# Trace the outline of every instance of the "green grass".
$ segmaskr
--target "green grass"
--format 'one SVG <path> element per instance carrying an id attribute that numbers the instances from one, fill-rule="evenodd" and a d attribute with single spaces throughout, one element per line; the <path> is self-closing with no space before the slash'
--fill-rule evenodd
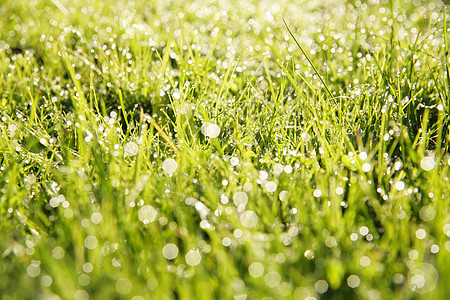
<path id="1" fill-rule="evenodd" d="M 450 85 L 446 12 L 441 1 L 402 0 L 336 1 L 228 1 L 203 0 L 173 1 L 4 0 L 0 2 L 0 299 L 444 299 L 450 293 L 450 132 Z"/>

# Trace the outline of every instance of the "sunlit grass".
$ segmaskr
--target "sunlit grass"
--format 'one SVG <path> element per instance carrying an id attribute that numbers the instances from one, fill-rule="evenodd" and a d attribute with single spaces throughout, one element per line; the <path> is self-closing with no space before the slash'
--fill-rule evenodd
<path id="1" fill-rule="evenodd" d="M 441 1 L 207 1 L 124 1 L 8 0 L 0 2 L 0 242 L 0 298 L 5 299 L 356 299 L 445 299 L 450 291 L 450 213 L 449 94 L 447 18 Z"/>

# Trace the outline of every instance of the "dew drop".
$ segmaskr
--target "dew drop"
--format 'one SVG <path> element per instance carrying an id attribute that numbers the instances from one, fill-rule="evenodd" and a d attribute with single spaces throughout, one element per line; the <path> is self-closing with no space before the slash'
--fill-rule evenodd
<path id="1" fill-rule="evenodd" d="M 124 147 L 124 151 L 125 155 L 130 156 L 135 156 L 138 152 L 139 148 L 137 144 L 133 142 L 128 142 Z"/>
<path id="2" fill-rule="evenodd" d="M 179 100 L 181 97 L 180 93 L 178 92 L 174 92 L 172 95 L 174 99 Z"/>
<path id="3" fill-rule="evenodd" d="M 355 288 L 359 287 L 361 281 L 359 277 L 356 275 L 350 275 L 347 279 L 347 283 L 350 288 Z"/>
<path id="4" fill-rule="evenodd" d="M 368 267 L 370 265 L 371 261 L 371 259 L 367 256 L 363 256 L 362 258 L 361 256 L 360 262 L 361 266 L 366 267 Z"/>
<path id="5" fill-rule="evenodd" d="M 91 222 L 94 224 L 99 224 L 102 220 L 103 217 L 101 213 L 97 212 L 95 212 L 91 214 Z"/>
<path id="6" fill-rule="evenodd" d="M 248 203 L 248 197 L 246 193 L 244 192 L 236 192 L 234 196 L 233 197 L 233 202 L 236 206 L 245 205 Z"/>
<path id="7" fill-rule="evenodd" d="M 435 216 L 435 211 L 433 207 L 429 206 L 424 206 L 420 209 L 419 214 L 420 218 L 425 222 L 429 222 L 433 220 Z"/>
<path id="8" fill-rule="evenodd" d="M 306 133 L 302 133 L 302 134 L 301 136 L 304 142 L 308 142 L 311 138 L 310 134 Z"/>
<path id="9" fill-rule="evenodd" d="M 33 278 L 39 276 L 39 275 L 41 271 L 40 266 L 37 264 L 32 263 L 27 267 L 27 271 L 26 271 L 28 276 Z"/>
<path id="10" fill-rule="evenodd" d="M 178 166 L 177 162 L 173 159 L 171 158 L 169 158 L 165 160 L 162 165 L 163 171 L 169 174 L 171 174 L 175 172 L 177 170 Z"/>
<path id="11" fill-rule="evenodd" d="M 283 172 L 284 168 L 284 166 L 282 164 L 278 163 L 276 163 L 273 168 L 274 173 L 277 175 L 281 174 Z"/>
<path id="12" fill-rule="evenodd" d="M 211 138 L 215 138 L 219 136 L 220 132 L 220 127 L 216 124 L 210 124 L 206 127 L 205 134 L 205 135 Z"/>
<path id="13" fill-rule="evenodd" d="M 77 290 L 74 294 L 74 300 L 88 300 L 89 298 L 89 294 L 84 290 Z"/>
<path id="14" fill-rule="evenodd" d="M 46 275 L 41 277 L 41 285 L 44 287 L 49 287 L 52 283 L 52 278 L 50 276 Z"/>
<path id="15" fill-rule="evenodd" d="M 284 201 L 286 198 L 288 194 L 288 192 L 286 191 L 281 191 L 279 195 L 279 197 L 280 201 Z"/>
<path id="16" fill-rule="evenodd" d="M 400 191 L 404 190 L 405 186 L 405 183 L 402 181 L 398 181 L 400 182 L 397 182 L 395 186 L 398 191 Z"/>
<path id="17" fill-rule="evenodd" d="M 361 152 L 360 155 L 359 154 L 361 160 L 366 160 L 368 156 L 366 152 Z"/>
<path id="18" fill-rule="evenodd" d="M 408 281 L 410 289 L 415 292 L 419 294 L 425 294 L 433 291 L 436 287 L 438 281 L 439 275 L 437 271 L 433 265 L 426 263 L 420 263 L 413 266 L 408 274 Z"/>
<path id="19" fill-rule="evenodd" d="M 239 158 L 235 157 L 234 157 L 230 159 L 230 164 L 233 166 L 237 166 L 239 163 Z"/>
<path id="20" fill-rule="evenodd" d="M 195 250 L 190 250 L 185 256 L 186 263 L 191 266 L 196 266 L 200 264 L 201 260 L 201 256 L 199 252 Z"/>
<path id="21" fill-rule="evenodd" d="M 167 244 L 163 247 L 162 252 L 163 256 L 168 260 L 172 260 L 176 258 L 178 255 L 178 249 L 176 245 L 171 243 Z"/>
<path id="22" fill-rule="evenodd" d="M 275 192 L 277 188 L 277 184 L 273 181 L 269 181 L 269 183 L 268 181 L 265 187 L 267 191 L 271 193 Z"/>
<path id="23" fill-rule="evenodd" d="M 25 181 L 26 183 L 31 185 L 32 184 L 36 182 L 36 176 L 34 174 L 30 174 L 26 176 Z"/>
<path id="24" fill-rule="evenodd" d="M 145 224 L 150 224 L 148 223 L 154 222 L 158 214 L 156 210 L 151 206 L 149 205 L 145 205 L 140 208 L 138 212 L 138 217 L 141 222 Z"/>
<path id="25" fill-rule="evenodd" d="M 254 278 L 258 278 L 262 276 L 264 273 L 264 267 L 261 263 L 255 262 L 250 265 L 248 269 L 249 275 Z"/>
<path id="26" fill-rule="evenodd" d="M 52 254 L 53 258 L 59 260 L 63 258 L 65 254 L 65 250 L 61 247 L 56 247 L 52 249 Z"/>
<path id="27" fill-rule="evenodd" d="M 91 250 L 96 248 L 98 244 L 98 241 L 96 237 L 94 236 L 87 236 L 84 241 L 84 244 L 86 248 Z"/>
<path id="28" fill-rule="evenodd" d="M 367 173 L 368 172 L 372 169 L 372 166 L 368 163 L 364 163 L 362 166 L 362 170 Z"/>
<path id="29" fill-rule="evenodd" d="M 116 291 L 120 294 L 124 295 L 130 293 L 132 289 L 132 285 L 131 281 L 127 278 L 121 278 L 117 280 L 115 285 Z"/>
<path id="30" fill-rule="evenodd" d="M 240 220 L 242 225 L 247 228 L 251 228 L 257 225 L 258 218 L 255 212 L 251 211 L 246 211 L 241 215 Z"/>
<path id="31" fill-rule="evenodd" d="M 320 280 L 315 283 L 315 288 L 316 292 L 320 294 L 325 294 L 323 293 L 327 292 L 329 286 L 326 280 Z"/>
<path id="32" fill-rule="evenodd" d="M 93 270 L 93 264 L 88 262 L 84 264 L 82 268 L 85 273 L 91 273 Z"/>
<path id="33" fill-rule="evenodd" d="M 227 247 L 231 245 L 231 239 L 227 237 L 226 237 L 222 239 L 222 242 L 223 246 Z"/>
<path id="34" fill-rule="evenodd" d="M 435 165 L 435 159 L 433 157 L 427 156 L 428 157 L 424 157 L 421 161 L 421 165 L 422 169 L 426 171 L 430 171 L 434 169 Z"/>
<path id="35" fill-rule="evenodd" d="M 418 229 L 415 234 L 417 238 L 421 240 L 426 238 L 427 234 L 427 232 L 423 229 Z"/>
<path id="36" fill-rule="evenodd" d="M 273 271 L 274 272 L 269 272 L 265 277 L 265 284 L 270 288 L 275 288 L 279 286 L 281 282 L 281 277 L 278 273 Z"/>

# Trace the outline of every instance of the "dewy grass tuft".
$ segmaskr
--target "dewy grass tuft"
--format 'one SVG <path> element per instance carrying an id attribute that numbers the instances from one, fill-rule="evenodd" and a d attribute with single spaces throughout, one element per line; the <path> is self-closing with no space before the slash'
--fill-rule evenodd
<path id="1" fill-rule="evenodd" d="M 406 299 L 415 298 L 446 299 L 450 291 L 450 200 L 448 11 L 439 0 L 367 1 L 227 1 L 209 0 L 167 1 L 7 0 L 0 3 L 0 294 L 2 299 L 54 298 L 59 299 L 320 299 Z"/>

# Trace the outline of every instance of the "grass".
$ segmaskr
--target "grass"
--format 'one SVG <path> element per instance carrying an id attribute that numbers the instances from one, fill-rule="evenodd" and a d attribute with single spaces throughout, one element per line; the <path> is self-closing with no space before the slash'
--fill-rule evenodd
<path id="1" fill-rule="evenodd" d="M 8 0 L 0 2 L 0 242 L 0 294 L 3 299 L 233 299 L 445 299 L 450 291 L 449 132 L 448 17 L 440 1 L 403 0 L 337 1 L 124 1 Z"/>

